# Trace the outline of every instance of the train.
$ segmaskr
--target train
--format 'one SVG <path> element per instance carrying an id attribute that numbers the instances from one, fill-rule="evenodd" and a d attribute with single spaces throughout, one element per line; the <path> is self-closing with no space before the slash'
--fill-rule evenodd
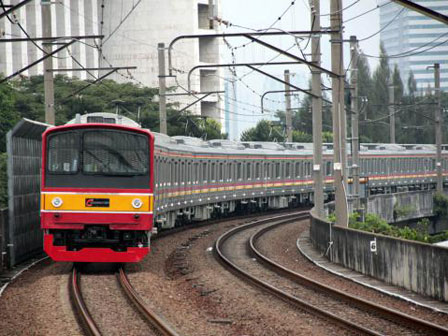
<path id="1" fill-rule="evenodd" d="M 150 239 L 153 234 L 179 226 L 234 214 L 313 205 L 313 149 L 311 143 L 237 142 L 227 140 L 205 140 L 183 136 L 172 137 L 142 129 L 139 124 L 126 117 L 109 113 L 89 113 L 75 118 L 65 125 L 48 128 L 42 138 L 41 226 L 44 231 L 44 250 L 53 260 L 80 262 L 139 262 L 150 252 Z M 435 145 L 417 144 L 360 144 L 361 193 L 363 197 L 372 194 L 434 189 L 436 184 Z M 332 200 L 334 196 L 333 179 L 332 144 L 323 144 L 324 189 L 326 200 Z M 443 165 L 444 185 L 447 185 L 447 148 L 443 145 Z"/>

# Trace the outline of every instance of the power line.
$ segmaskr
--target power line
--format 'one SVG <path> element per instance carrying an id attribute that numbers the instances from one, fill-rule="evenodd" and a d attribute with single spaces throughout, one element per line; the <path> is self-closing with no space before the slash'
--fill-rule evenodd
<path id="1" fill-rule="evenodd" d="M 375 36 L 383 31 L 391 24 L 404 12 L 405 8 L 402 8 L 390 21 L 379 30 L 376 32 L 364 38 L 359 39 L 358 41 L 361 42 L 369 39 Z"/>
<path id="2" fill-rule="evenodd" d="M 375 7 L 362 13 L 355 16 L 344 21 L 344 23 L 347 23 L 351 21 L 359 18 L 371 12 L 379 9 L 392 3 L 392 2 L 389 1 L 381 5 L 378 5 Z"/>
<path id="3" fill-rule="evenodd" d="M 138 0 L 137 3 L 133 4 L 132 8 L 130 10 L 125 16 L 111 33 L 106 37 L 102 43 L 103 46 L 114 34 L 122 25 L 129 17 L 142 1 L 143 0 Z"/>

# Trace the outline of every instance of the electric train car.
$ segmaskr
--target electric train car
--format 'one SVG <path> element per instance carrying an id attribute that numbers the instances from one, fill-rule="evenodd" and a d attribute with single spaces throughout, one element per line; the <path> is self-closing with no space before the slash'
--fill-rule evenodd
<path id="1" fill-rule="evenodd" d="M 80 115 L 68 125 L 50 128 L 43 136 L 42 197 L 42 227 L 45 231 L 45 250 L 54 260 L 77 261 L 139 261 L 149 250 L 150 233 L 238 212 L 253 212 L 265 209 L 278 209 L 313 204 L 313 196 L 313 149 L 311 143 L 236 142 L 225 140 L 205 140 L 181 136 L 171 137 L 141 129 L 139 125 L 128 118 L 106 113 Z M 434 189 L 436 184 L 435 145 L 361 144 L 360 152 L 361 197 L 375 194 Z M 324 174 L 326 199 L 333 198 L 333 157 L 332 144 L 324 144 L 322 170 Z M 442 165 L 445 185 L 447 182 L 447 153 L 444 145 Z"/>
<path id="2" fill-rule="evenodd" d="M 77 122 L 47 129 L 43 136 L 42 142 L 43 148 L 41 192 L 41 226 L 44 231 L 44 250 L 53 260 L 60 261 L 87 262 L 139 262 L 150 250 L 149 240 L 153 222 L 153 164 L 154 136 L 148 131 L 132 125 L 119 125 L 115 123 L 98 123 L 99 116 L 89 116 L 88 123 Z"/>

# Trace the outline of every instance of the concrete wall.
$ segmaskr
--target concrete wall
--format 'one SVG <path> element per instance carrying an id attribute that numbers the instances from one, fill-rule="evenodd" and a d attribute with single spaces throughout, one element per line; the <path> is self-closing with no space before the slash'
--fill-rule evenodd
<path id="1" fill-rule="evenodd" d="M 448 301 L 448 248 L 388 237 L 351 229 L 338 227 L 318 218 L 312 213 L 311 221 L 310 236 L 314 246 L 332 261 L 359 272 L 387 282 L 439 300 Z M 370 242 L 376 239 L 377 253 L 370 252 Z"/>
<path id="2" fill-rule="evenodd" d="M 430 216 L 432 216 L 434 191 L 430 190 L 423 191 L 417 191 L 400 193 L 376 195 L 368 197 L 367 208 L 367 213 L 372 213 L 378 215 L 389 223 Z M 399 217 L 394 215 L 394 209 L 403 209 L 410 210 L 404 215 Z"/>

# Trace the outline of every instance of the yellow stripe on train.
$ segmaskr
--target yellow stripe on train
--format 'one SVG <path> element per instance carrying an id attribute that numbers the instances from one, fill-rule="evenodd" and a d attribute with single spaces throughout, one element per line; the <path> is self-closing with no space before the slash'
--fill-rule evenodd
<path id="1" fill-rule="evenodd" d="M 150 212 L 153 211 L 153 196 L 137 194 L 116 195 L 110 194 L 105 195 L 103 194 L 56 194 L 42 194 L 41 197 L 42 210 L 56 210 L 67 211 L 71 210 L 76 211 L 102 211 L 106 212 L 111 211 Z M 133 205 L 133 200 L 138 199 L 143 203 L 140 207 L 136 209 Z M 58 207 L 54 206 L 52 201 L 56 198 L 59 198 L 63 203 Z"/>

